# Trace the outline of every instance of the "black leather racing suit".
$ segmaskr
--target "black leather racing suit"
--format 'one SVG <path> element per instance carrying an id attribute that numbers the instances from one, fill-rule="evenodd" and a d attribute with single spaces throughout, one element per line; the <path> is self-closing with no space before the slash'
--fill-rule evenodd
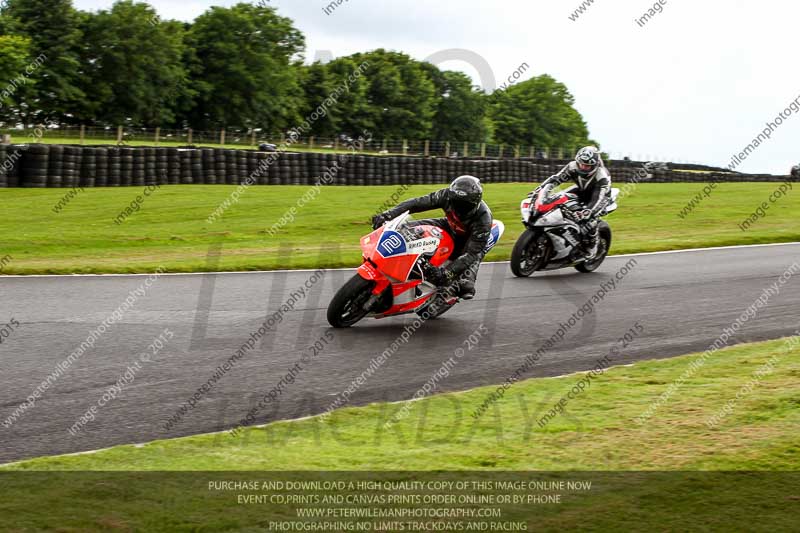
<path id="1" fill-rule="evenodd" d="M 599 235 L 598 226 L 598 217 L 610 203 L 611 177 L 605 166 L 601 163 L 592 175 L 585 176 L 579 173 L 577 163 L 572 161 L 556 174 L 544 181 L 540 187 L 545 193 L 545 197 L 549 196 L 552 189 L 571 180 L 575 185 L 566 191 L 577 195 L 579 200 L 591 211 L 591 215 L 585 224 L 587 241 L 585 246 L 590 250 L 597 246 Z"/>
<path id="2" fill-rule="evenodd" d="M 434 225 L 448 232 L 455 240 L 455 248 L 450 257 L 454 259 L 447 268 L 452 278 L 460 278 L 459 283 L 462 292 L 473 290 L 478 268 L 485 254 L 485 248 L 490 240 L 492 221 L 492 214 L 485 202 L 481 202 L 471 213 L 459 215 L 451 204 L 447 187 L 424 196 L 407 200 L 384 213 L 392 219 L 406 211 L 413 213 L 428 211 L 439 208 L 444 210 L 447 217 L 414 221 L 412 225 Z"/>

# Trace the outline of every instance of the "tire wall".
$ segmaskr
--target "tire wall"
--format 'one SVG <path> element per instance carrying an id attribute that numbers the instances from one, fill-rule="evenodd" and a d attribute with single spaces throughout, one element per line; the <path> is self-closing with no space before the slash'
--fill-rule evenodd
<path id="1" fill-rule="evenodd" d="M 303 152 L 299 153 L 186 147 L 182 148 L 29 144 L 25 145 L 0 145 L 0 187 L 20 187 L 51 188 L 141 186 L 159 184 L 240 184 L 249 180 L 252 185 L 314 185 L 324 176 L 324 183 L 337 185 L 447 184 L 456 176 L 467 174 L 474 175 L 486 183 L 540 183 L 563 167 L 568 160 L 519 158 L 457 158 L 359 155 Z M 800 180 L 800 175 L 791 176 L 755 175 L 719 172 L 707 167 L 695 170 L 679 165 L 669 165 L 674 170 L 657 170 L 647 175 L 642 169 L 642 163 L 627 161 L 610 161 L 609 166 L 614 182 L 746 182 Z"/>

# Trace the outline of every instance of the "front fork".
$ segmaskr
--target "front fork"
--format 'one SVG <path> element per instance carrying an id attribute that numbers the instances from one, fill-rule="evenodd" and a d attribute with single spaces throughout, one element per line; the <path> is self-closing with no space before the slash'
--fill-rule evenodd
<path id="1" fill-rule="evenodd" d="M 358 274 L 364 279 L 375 282 L 370 298 L 365 303 L 363 308 L 369 312 L 381 298 L 385 290 L 390 284 L 389 280 L 379 272 L 371 262 L 365 261 L 358 270 Z"/>

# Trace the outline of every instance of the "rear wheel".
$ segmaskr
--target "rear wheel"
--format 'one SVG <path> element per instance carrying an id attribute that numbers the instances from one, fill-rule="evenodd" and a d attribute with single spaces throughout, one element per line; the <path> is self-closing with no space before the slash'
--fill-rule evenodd
<path id="1" fill-rule="evenodd" d="M 342 286 L 339 290 L 329 304 L 327 312 L 327 319 L 331 326 L 338 328 L 346 328 L 353 325 L 365 317 L 369 311 L 363 307 L 371 296 L 376 282 L 365 279 L 357 274 Z"/>
<path id="2" fill-rule="evenodd" d="M 548 243 L 545 236 L 540 233 L 527 229 L 518 239 L 512 251 L 511 260 L 510 264 L 513 274 L 518 277 L 528 277 L 545 266 L 547 257 Z"/>
<path id="3" fill-rule="evenodd" d="M 576 265 L 575 264 L 575 269 L 583 273 L 591 273 L 598 269 L 605 259 L 609 252 L 611 240 L 611 234 L 610 227 L 604 221 L 600 223 L 599 232 L 598 252 L 595 258 L 591 261 L 585 261 Z"/>

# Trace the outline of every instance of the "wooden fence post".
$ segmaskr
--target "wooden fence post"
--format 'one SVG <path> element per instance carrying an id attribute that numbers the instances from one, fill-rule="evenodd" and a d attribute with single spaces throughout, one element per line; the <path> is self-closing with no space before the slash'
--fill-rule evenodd
<path id="1" fill-rule="evenodd" d="M 154 140 L 156 147 L 159 143 L 160 139 L 160 127 L 156 127 L 155 132 L 155 136 Z"/>
<path id="2" fill-rule="evenodd" d="M 117 131 L 117 142 L 118 144 L 122 142 L 123 136 L 123 126 L 119 125 Z"/>
<path id="3" fill-rule="evenodd" d="M 445 143 L 444 155 L 447 157 L 451 156 L 450 155 L 450 143 L 451 142 L 447 141 Z"/>
<path id="4" fill-rule="evenodd" d="M 480 151 L 481 157 L 486 157 L 486 143 L 481 143 L 481 147 Z"/>
<path id="5" fill-rule="evenodd" d="M 499 153 L 498 158 L 502 159 L 503 158 L 504 146 L 502 143 L 499 147 Z"/>
<path id="6" fill-rule="evenodd" d="M 191 146 L 193 139 L 193 132 L 192 128 L 188 128 L 188 135 L 187 144 L 190 144 Z"/>
<path id="7" fill-rule="evenodd" d="M 408 149 L 408 145 L 407 140 L 404 139 L 402 142 L 402 153 L 404 156 L 407 155 Z"/>
<path id="8" fill-rule="evenodd" d="M 84 145 L 85 143 L 85 125 L 82 124 L 80 127 L 80 145 Z"/>
<path id="9" fill-rule="evenodd" d="M 225 139 L 226 133 L 225 128 L 222 128 L 220 132 L 220 145 L 223 146 L 225 145 Z"/>
<path id="10" fill-rule="evenodd" d="M 468 157 L 469 148 L 469 144 L 468 142 L 464 142 L 463 145 L 462 157 Z"/>
<path id="11" fill-rule="evenodd" d="M 251 146 L 255 147 L 256 145 L 256 133 L 254 128 L 251 133 Z"/>
<path id="12" fill-rule="evenodd" d="M 424 156 L 429 156 L 430 142 L 429 140 L 425 140 L 424 145 Z"/>

